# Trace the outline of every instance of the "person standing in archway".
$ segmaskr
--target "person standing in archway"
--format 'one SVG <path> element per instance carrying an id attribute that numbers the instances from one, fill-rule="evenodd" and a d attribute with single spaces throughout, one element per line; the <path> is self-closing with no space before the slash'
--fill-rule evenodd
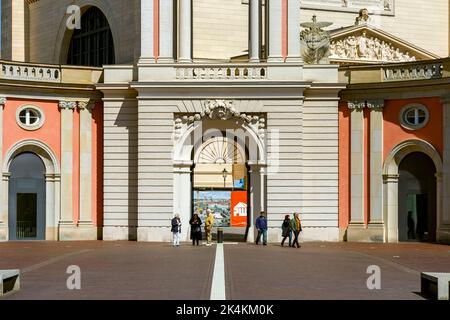
<path id="1" fill-rule="evenodd" d="M 302 227 L 300 219 L 298 213 L 294 213 L 294 217 L 291 221 L 291 229 L 293 230 L 294 234 L 294 240 L 292 244 L 292 247 L 296 247 L 299 248 L 301 247 L 298 240 L 299 236 L 302 231 Z"/>
<path id="2" fill-rule="evenodd" d="M 201 233 L 201 228 L 202 222 L 198 214 L 194 214 L 190 221 L 191 229 L 191 234 L 192 244 L 195 245 L 199 246 L 199 240 L 200 242 L 202 236 Z"/>
<path id="3" fill-rule="evenodd" d="M 212 244 L 212 231 L 214 223 L 214 216 L 211 210 L 209 209 L 207 209 L 207 217 L 205 223 L 205 231 L 207 242 L 207 246 L 211 246 Z"/>

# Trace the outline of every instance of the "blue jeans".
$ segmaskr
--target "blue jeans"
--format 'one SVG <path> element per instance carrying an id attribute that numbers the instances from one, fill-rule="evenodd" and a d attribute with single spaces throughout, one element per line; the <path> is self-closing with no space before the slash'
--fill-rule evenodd
<path id="1" fill-rule="evenodd" d="M 263 244 L 267 244 L 267 229 L 263 230 L 258 230 L 258 236 L 257 234 L 256 244 L 258 245 L 262 234 L 263 238 Z"/>

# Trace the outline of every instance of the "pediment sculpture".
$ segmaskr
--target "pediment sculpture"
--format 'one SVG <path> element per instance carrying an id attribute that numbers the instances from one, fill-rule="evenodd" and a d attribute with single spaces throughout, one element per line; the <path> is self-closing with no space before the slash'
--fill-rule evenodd
<path id="1" fill-rule="evenodd" d="M 416 57 L 412 55 L 407 51 L 404 51 L 388 42 L 372 36 L 368 36 L 366 31 L 362 31 L 360 35 L 352 34 L 339 39 L 333 40 L 330 45 L 330 59 L 357 60 L 389 62 L 402 62 L 417 61 Z"/>
<path id="2" fill-rule="evenodd" d="M 322 29 L 329 26 L 333 24 L 329 22 L 318 22 L 315 14 L 312 18 L 312 22 L 302 23 L 301 26 L 305 28 L 300 35 L 301 46 L 302 56 L 305 63 L 310 64 L 328 64 L 329 62 L 328 58 L 330 54 L 330 35 L 328 31 Z"/>

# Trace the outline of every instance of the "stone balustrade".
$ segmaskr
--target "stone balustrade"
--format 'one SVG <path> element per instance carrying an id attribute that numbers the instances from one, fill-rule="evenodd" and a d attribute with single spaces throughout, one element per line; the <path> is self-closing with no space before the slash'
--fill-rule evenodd
<path id="1" fill-rule="evenodd" d="M 416 80 L 431 79 L 438 79 L 443 77 L 443 69 L 444 65 L 442 61 L 438 60 L 439 61 L 430 61 L 410 63 L 400 64 L 396 64 L 389 66 L 383 67 L 383 80 L 386 81 Z"/>
<path id="2" fill-rule="evenodd" d="M 176 79 L 179 80 L 253 80 L 262 80 L 267 79 L 267 66 L 260 64 L 256 65 L 250 64 L 242 64 L 238 65 L 224 64 L 217 65 L 211 64 L 205 65 L 196 64 L 192 65 L 188 65 L 176 66 Z"/>
<path id="3" fill-rule="evenodd" d="M 61 83 L 61 67 L 53 65 L 53 66 L 37 64 L 22 63 L 16 62 L 0 62 L 1 71 L 0 78 L 10 80 L 35 81 L 39 81 Z"/>

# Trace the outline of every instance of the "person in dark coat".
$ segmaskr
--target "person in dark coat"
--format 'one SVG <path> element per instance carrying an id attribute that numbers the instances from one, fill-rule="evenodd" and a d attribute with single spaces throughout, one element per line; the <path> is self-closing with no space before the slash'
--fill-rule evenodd
<path id="1" fill-rule="evenodd" d="M 258 245 L 262 235 L 263 238 L 263 245 L 266 246 L 267 246 L 267 232 L 268 228 L 267 224 L 267 220 L 265 216 L 265 212 L 263 210 L 260 215 L 261 216 L 257 218 L 256 223 L 256 227 L 258 231 L 258 233 L 256 241 L 256 245 Z"/>
<path id="2" fill-rule="evenodd" d="M 181 222 L 180 215 L 178 214 L 177 213 L 173 219 L 172 218 L 171 225 L 171 231 L 173 234 L 173 246 L 175 247 L 179 247 L 180 245 L 181 231 L 181 227 L 182 223 Z"/>
<path id="3" fill-rule="evenodd" d="M 282 224 L 282 235 L 283 239 L 281 245 L 282 246 L 284 246 L 284 244 L 287 238 L 289 238 L 289 247 L 292 247 L 292 233 L 290 216 L 288 215 L 286 215 L 284 220 Z"/>
<path id="4" fill-rule="evenodd" d="M 192 245 L 196 245 L 199 246 L 199 242 L 201 239 L 202 238 L 201 229 L 202 222 L 198 214 L 194 214 L 189 223 L 190 223 L 191 227 L 191 233 Z"/>

